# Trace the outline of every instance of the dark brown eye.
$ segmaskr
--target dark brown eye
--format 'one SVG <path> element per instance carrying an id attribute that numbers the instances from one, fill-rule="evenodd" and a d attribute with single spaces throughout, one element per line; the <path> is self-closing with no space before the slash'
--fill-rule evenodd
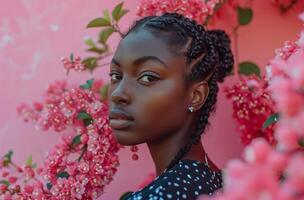
<path id="1" fill-rule="evenodd" d="M 154 81 L 159 80 L 159 78 L 155 76 L 147 74 L 143 75 L 140 79 L 145 81 L 143 82 L 149 83 Z"/>
<path id="2" fill-rule="evenodd" d="M 110 78 L 111 76 L 111 81 L 115 81 L 121 76 L 117 73 L 111 72 L 113 73 L 109 73 Z M 116 75 L 117 75 L 117 76 L 116 77 Z M 113 79 L 113 77 L 114 77 L 114 78 Z"/>

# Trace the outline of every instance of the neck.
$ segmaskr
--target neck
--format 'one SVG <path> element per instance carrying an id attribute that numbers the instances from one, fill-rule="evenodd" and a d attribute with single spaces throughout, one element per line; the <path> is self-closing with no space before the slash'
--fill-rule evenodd
<path id="1" fill-rule="evenodd" d="M 176 133 L 171 134 L 165 138 L 160 139 L 156 141 L 151 142 L 147 142 L 148 147 L 155 165 L 156 175 L 158 176 L 166 169 L 169 164 L 175 157 L 181 148 L 185 146 L 189 141 L 189 126 L 186 125 Z M 183 159 L 197 160 L 203 162 L 205 162 L 204 158 L 205 156 L 205 152 L 203 146 L 201 142 L 197 143 L 199 144 L 192 145 L 191 149 L 183 156 Z"/>

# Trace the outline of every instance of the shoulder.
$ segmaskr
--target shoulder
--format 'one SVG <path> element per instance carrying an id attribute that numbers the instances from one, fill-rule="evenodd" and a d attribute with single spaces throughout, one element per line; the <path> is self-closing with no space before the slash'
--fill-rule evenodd
<path id="1" fill-rule="evenodd" d="M 182 160 L 176 165 L 171 169 L 165 172 L 158 177 L 151 183 L 147 186 L 141 190 L 133 193 L 130 199 L 194 199 L 198 196 L 204 194 L 211 194 L 218 189 L 222 188 L 222 174 L 218 172 L 214 172 L 206 165 L 198 161 L 186 160 Z"/>
<path id="2" fill-rule="evenodd" d="M 188 160 L 182 160 L 179 164 L 174 167 L 171 173 L 167 173 L 167 177 L 168 177 L 167 181 L 163 181 L 163 184 L 167 184 L 167 191 L 172 191 L 177 194 L 186 194 L 190 199 L 195 196 L 203 194 L 211 194 L 218 189 L 222 188 L 222 172 L 220 171 L 218 172 L 212 171 L 210 167 L 205 164 L 198 161 Z"/>

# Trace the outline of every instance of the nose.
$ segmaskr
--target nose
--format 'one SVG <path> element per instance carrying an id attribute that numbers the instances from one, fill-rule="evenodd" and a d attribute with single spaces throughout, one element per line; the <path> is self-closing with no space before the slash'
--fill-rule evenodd
<path id="1" fill-rule="evenodd" d="M 124 81 L 123 78 L 117 85 L 117 87 L 112 91 L 111 96 L 111 101 L 116 104 L 126 104 L 126 105 L 130 103 L 131 99 L 130 95 L 127 90 L 128 88 L 128 84 L 125 79 Z M 111 85 L 110 85 L 110 87 L 115 87 Z"/>

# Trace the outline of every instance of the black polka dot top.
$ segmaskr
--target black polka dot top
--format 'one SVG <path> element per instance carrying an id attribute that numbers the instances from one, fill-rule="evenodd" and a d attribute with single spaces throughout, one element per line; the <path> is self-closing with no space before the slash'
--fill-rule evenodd
<path id="1" fill-rule="evenodd" d="M 193 200 L 197 199 L 198 196 L 204 194 L 208 195 L 212 195 L 216 191 L 222 189 L 222 171 L 214 171 L 205 163 L 199 161 L 191 160 L 180 160 L 178 164 L 154 179 L 150 184 L 138 191 L 131 193 L 124 198 L 124 200 L 167 200 L 171 199 L 176 200 L 183 200 L 181 199 Z"/>

